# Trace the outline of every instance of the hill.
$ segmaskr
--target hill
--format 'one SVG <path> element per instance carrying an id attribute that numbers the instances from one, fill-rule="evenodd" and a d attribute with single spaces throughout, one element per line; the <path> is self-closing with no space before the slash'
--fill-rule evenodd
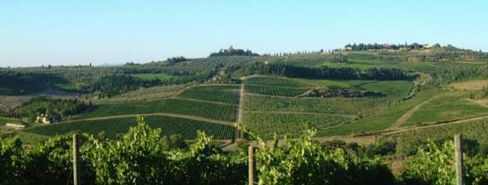
<path id="1" fill-rule="evenodd" d="M 78 101 L 90 106 L 86 111 L 67 116 L 54 125 L 39 125 L 27 120 L 33 120 L 32 115 L 47 114 L 51 115 L 64 107 L 52 105 L 49 109 L 39 109 L 29 117 L 21 116 L 12 116 L 34 126 L 23 131 L 48 136 L 79 130 L 95 133 L 104 132 L 113 137 L 129 128 L 129 120 L 138 114 L 148 116 L 160 123 L 152 126 L 166 129 L 165 134 L 180 134 L 189 139 L 193 138 L 197 130 L 203 130 L 220 139 L 241 139 L 243 130 L 269 139 L 275 134 L 295 137 L 310 129 L 316 129 L 318 139 L 355 137 L 387 131 L 480 117 L 488 110 L 481 92 L 487 84 L 479 82 L 488 79 L 488 54 L 449 46 L 415 44 L 407 45 L 363 44 L 352 44 L 338 50 L 288 53 L 264 54 L 259 55 L 252 52 L 233 48 L 221 50 L 206 58 L 196 58 L 174 57 L 164 61 L 141 64 L 129 63 L 125 65 L 108 67 L 78 66 L 58 66 L 0 69 L 0 79 L 9 82 L 1 85 L 0 103 L 4 118 L 17 107 L 27 106 L 30 99 L 24 97 L 36 97 L 49 90 L 76 93 Z M 20 99 L 19 103 L 9 105 L 6 100 L 14 98 Z M 17 84 L 39 84 L 27 88 Z M 67 97 L 50 96 L 55 99 Z M 22 95 L 18 89 L 25 89 Z"/>

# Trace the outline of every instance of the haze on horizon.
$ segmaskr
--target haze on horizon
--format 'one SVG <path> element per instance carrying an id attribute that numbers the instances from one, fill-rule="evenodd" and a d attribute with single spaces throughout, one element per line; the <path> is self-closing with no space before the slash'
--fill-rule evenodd
<path id="1" fill-rule="evenodd" d="M 242 2 L 218 0 L 214 1 L 133 1 L 129 0 L 113 1 L 44 1 L 27 0 L 23 1 L 0 1 L 0 67 L 14 66 L 67 65 L 90 64 L 119 64 L 129 62 L 145 63 L 175 56 L 196 57 L 206 57 L 209 53 L 231 45 L 237 48 L 250 49 L 259 53 L 269 53 L 339 48 L 348 43 L 438 43 L 476 50 L 488 50 L 488 35 L 486 31 L 488 27 L 484 22 L 488 17 L 488 2 L 480 0 L 466 1 L 433 1 L 407 0 L 391 1 L 387 0 L 326 2 L 317 0 L 306 1 L 278 0 L 263 1 L 255 0 Z"/>

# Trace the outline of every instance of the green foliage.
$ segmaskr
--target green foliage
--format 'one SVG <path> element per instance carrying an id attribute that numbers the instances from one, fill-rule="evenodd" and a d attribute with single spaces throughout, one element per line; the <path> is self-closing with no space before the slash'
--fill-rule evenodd
<path id="1" fill-rule="evenodd" d="M 318 79 L 352 80 L 411 80 L 415 79 L 415 75 L 411 74 L 407 71 L 401 68 L 379 67 L 370 68 L 366 70 L 362 70 L 354 67 L 342 67 L 338 68 L 325 66 L 311 67 L 297 66 L 284 63 L 274 63 L 270 64 L 260 63 L 256 63 L 252 65 L 249 65 L 242 69 L 244 71 L 249 75 L 255 74 L 268 75 L 278 75 L 282 76 L 299 78 Z"/>
<path id="2" fill-rule="evenodd" d="M 4 117 L 0 117 L 0 125 L 5 125 L 7 123 L 21 123 L 21 120 L 14 118 Z M 4 114 L 1 112 L 0 110 L 0 114 Z"/>
<path id="3" fill-rule="evenodd" d="M 302 96 L 307 97 L 321 97 L 325 98 L 330 97 L 344 97 L 348 98 L 359 97 L 380 97 L 385 96 L 385 95 L 379 92 L 363 90 L 358 90 L 342 88 L 329 87 L 331 88 L 324 87 L 326 88 L 314 89 L 310 90 L 303 94 Z"/>
<path id="4" fill-rule="evenodd" d="M 325 150 L 318 144 L 311 141 L 313 134 L 314 133 L 310 132 L 298 140 L 287 140 L 286 145 L 279 147 L 276 140 L 274 145 L 269 146 L 260 141 L 258 153 L 256 154 L 257 166 L 259 173 L 259 184 L 318 184 L 316 185 L 333 184 L 394 184 L 394 177 L 387 167 L 376 159 L 369 159 L 360 157 L 353 153 L 349 153 L 341 149 L 329 150 Z"/>
<path id="5" fill-rule="evenodd" d="M 22 144 L 18 138 L 14 138 L 6 139 L 0 138 L 0 170 L 0 183 L 11 185 L 9 184 L 14 184 L 15 180 L 16 171 L 15 170 L 16 166 L 15 165 L 17 162 L 20 157 L 21 159 L 21 150 L 22 152 L 21 144 Z"/>
<path id="6" fill-rule="evenodd" d="M 209 145 L 210 139 L 203 133 L 199 133 L 193 144 L 188 148 L 180 138 L 163 136 L 161 129 L 152 129 L 145 123 L 143 118 L 138 118 L 138 124 L 117 140 L 110 140 L 105 138 L 84 134 L 80 151 L 81 156 L 80 163 L 82 171 L 80 180 L 82 184 L 208 184 L 244 184 L 246 178 L 245 173 L 246 168 L 245 164 L 246 158 L 240 154 L 232 155 L 227 155 Z M 71 136 L 59 136 L 32 147 L 23 148 L 19 140 L 15 139 L 0 140 L 0 184 L 71 184 L 72 180 L 71 168 L 72 164 Z"/>
<path id="7" fill-rule="evenodd" d="M 218 52 L 212 53 L 211 52 L 210 57 L 225 56 L 259 56 L 258 54 L 254 53 L 250 50 L 235 49 L 231 46 L 227 49 L 222 49 Z"/>
<path id="8" fill-rule="evenodd" d="M 408 158 L 405 171 L 400 175 L 404 184 L 433 185 L 452 185 L 456 184 L 455 158 L 454 145 L 452 141 L 453 140 L 438 144 L 430 140 L 426 144 L 419 147 L 416 154 Z M 484 155 L 479 155 L 471 156 L 465 153 L 464 156 L 463 177 L 466 184 L 480 185 L 488 183 L 488 158 Z"/>
<path id="9" fill-rule="evenodd" d="M 226 153 L 210 145 L 211 138 L 200 132 L 189 147 L 180 138 L 164 136 L 162 130 L 150 128 L 143 118 L 139 117 L 138 124 L 122 136 L 114 140 L 100 136 L 96 137 L 88 134 L 82 134 L 80 153 L 81 178 L 82 184 L 228 184 L 246 184 L 247 157 L 240 151 Z M 258 184 L 343 184 L 348 185 L 365 184 L 440 184 L 445 185 L 454 183 L 453 146 L 452 142 L 437 144 L 432 142 L 420 147 L 417 153 L 407 158 L 407 166 L 404 172 L 400 174 L 401 179 L 396 179 L 386 165 L 373 155 L 362 152 L 359 146 L 340 143 L 331 143 L 323 146 L 313 141 L 314 132 L 309 131 L 301 137 L 293 140 L 285 139 L 283 144 L 279 144 L 277 139 L 267 144 L 261 139 L 256 137 L 258 149 L 256 155 Z M 0 184 L 12 185 L 16 184 L 71 184 L 72 180 L 71 167 L 72 143 L 69 135 L 55 137 L 34 146 L 24 147 L 18 138 L 0 139 Z M 488 161 L 486 156 L 466 156 L 465 174 L 466 184 L 485 185 L 488 178 Z M 381 146 L 390 146 L 387 142 Z"/>
<path id="10" fill-rule="evenodd" d="M 474 185 L 483 185 L 488 184 L 488 159 L 486 156 L 478 155 L 477 156 L 470 158 L 465 162 L 467 175 L 466 180 L 468 182 L 469 182 Z"/>
<path id="11" fill-rule="evenodd" d="M 43 74 L 34 73 L 27 73 L 16 71 L 4 70 L 0 70 L 0 95 L 8 95 L 23 94 L 38 91 L 44 87 L 46 80 L 47 75 Z"/>
<path id="12" fill-rule="evenodd" d="M 70 100 L 68 99 L 64 100 L 64 99 L 59 100 L 49 99 L 45 97 L 37 97 L 24 104 L 23 105 L 12 110 L 6 113 L 6 115 L 11 117 L 22 118 L 27 117 L 31 119 L 31 120 L 35 120 L 36 116 L 43 114 L 47 115 L 50 117 L 56 116 L 62 119 L 63 118 L 81 113 L 87 109 L 89 105 L 82 101 L 75 99 Z"/>
<path id="13" fill-rule="evenodd" d="M 95 171 L 97 184 L 149 184 L 157 182 L 163 182 L 166 178 L 170 176 L 169 161 L 168 154 L 164 152 L 166 148 L 164 144 L 163 136 L 161 134 L 161 130 L 157 129 L 152 129 L 147 126 L 141 118 L 139 118 L 139 124 L 130 130 L 118 141 L 100 141 L 90 137 L 91 142 L 83 148 L 83 158 L 88 161 Z"/>
<path id="14" fill-rule="evenodd" d="M 99 91 L 99 97 L 110 97 L 121 93 L 126 92 L 137 89 L 143 87 L 147 87 L 159 85 L 161 84 L 161 80 L 157 79 L 145 80 L 134 78 L 129 75 L 121 74 L 112 74 L 108 75 L 104 75 L 97 80 L 93 82 L 90 86 L 92 88 L 92 92 Z"/>
<path id="15" fill-rule="evenodd" d="M 447 185 L 451 184 L 454 185 L 456 180 L 454 146 L 453 142 L 446 142 L 440 146 L 438 146 L 433 142 L 429 142 L 425 148 L 419 148 L 416 155 L 407 161 L 405 172 L 402 175 L 403 181 L 407 184 L 430 185 Z"/>
<path id="16" fill-rule="evenodd" d="M 143 80 L 159 80 L 163 81 L 168 80 L 172 78 L 172 76 L 162 73 L 139 73 L 137 74 L 130 74 L 131 77 L 134 77 Z"/>
<path id="17" fill-rule="evenodd" d="M 399 45 L 393 44 L 376 44 L 378 43 L 372 44 L 365 44 L 361 43 L 359 44 L 353 43 L 355 44 L 347 44 L 344 48 L 347 50 L 357 51 L 370 50 L 385 50 L 392 49 L 390 50 L 409 49 L 413 49 L 415 50 L 427 48 L 425 44 L 420 44 L 416 43 L 410 44 L 404 43 L 406 44 L 397 44 Z M 433 45 L 435 46 L 431 46 L 434 48 L 438 48 L 442 47 L 438 44 Z"/>

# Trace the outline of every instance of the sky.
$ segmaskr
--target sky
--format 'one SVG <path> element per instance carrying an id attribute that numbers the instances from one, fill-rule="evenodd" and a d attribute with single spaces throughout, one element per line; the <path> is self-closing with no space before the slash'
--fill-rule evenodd
<path id="1" fill-rule="evenodd" d="M 484 0 L 355 0 L 244 0 L 240 1 L 218 0 L 153 0 L 0 0 L 0 67 L 6 67 L 51 65 L 122 64 L 128 62 L 143 63 L 162 60 L 172 56 L 205 57 L 210 53 L 232 45 L 236 48 L 249 49 L 259 53 L 269 53 L 341 48 L 348 43 L 430 43 L 451 44 L 457 47 L 488 51 L 488 10 L 488 1 Z"/>

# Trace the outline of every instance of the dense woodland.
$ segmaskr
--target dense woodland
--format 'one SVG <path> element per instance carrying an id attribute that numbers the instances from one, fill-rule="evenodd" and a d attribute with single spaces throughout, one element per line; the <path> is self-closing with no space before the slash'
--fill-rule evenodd
<path id="1" fill-rule="evenodd" d="M 47 79 L 47 75 L 43 74 L 28 74 L 15 71 L 6 71 L 0 70 L 0 94 L 10 94 L 8 95 L 17 94 L 22 94 L 34 92 L 45 87 L 45 84 Z"/>
<path id="2" fill-rule="evenodd" d="M 59 100 L 49 99 L 45 97 L 38 97 L 33 99 L 19 107 L 10 110 L 3 114 L 3 116 L 19 118 L 27 118 L 33 121 L 37 118 L 36 117 L 42 114 L 44 115 L 48 115 L 48 117 L 57 117 L 59 121 L 63 119 L 80 113 L 89 109 L 90 105 L 82 101 L 77 99 L 67 100 L 62 100 L 64 99 Z"/>

